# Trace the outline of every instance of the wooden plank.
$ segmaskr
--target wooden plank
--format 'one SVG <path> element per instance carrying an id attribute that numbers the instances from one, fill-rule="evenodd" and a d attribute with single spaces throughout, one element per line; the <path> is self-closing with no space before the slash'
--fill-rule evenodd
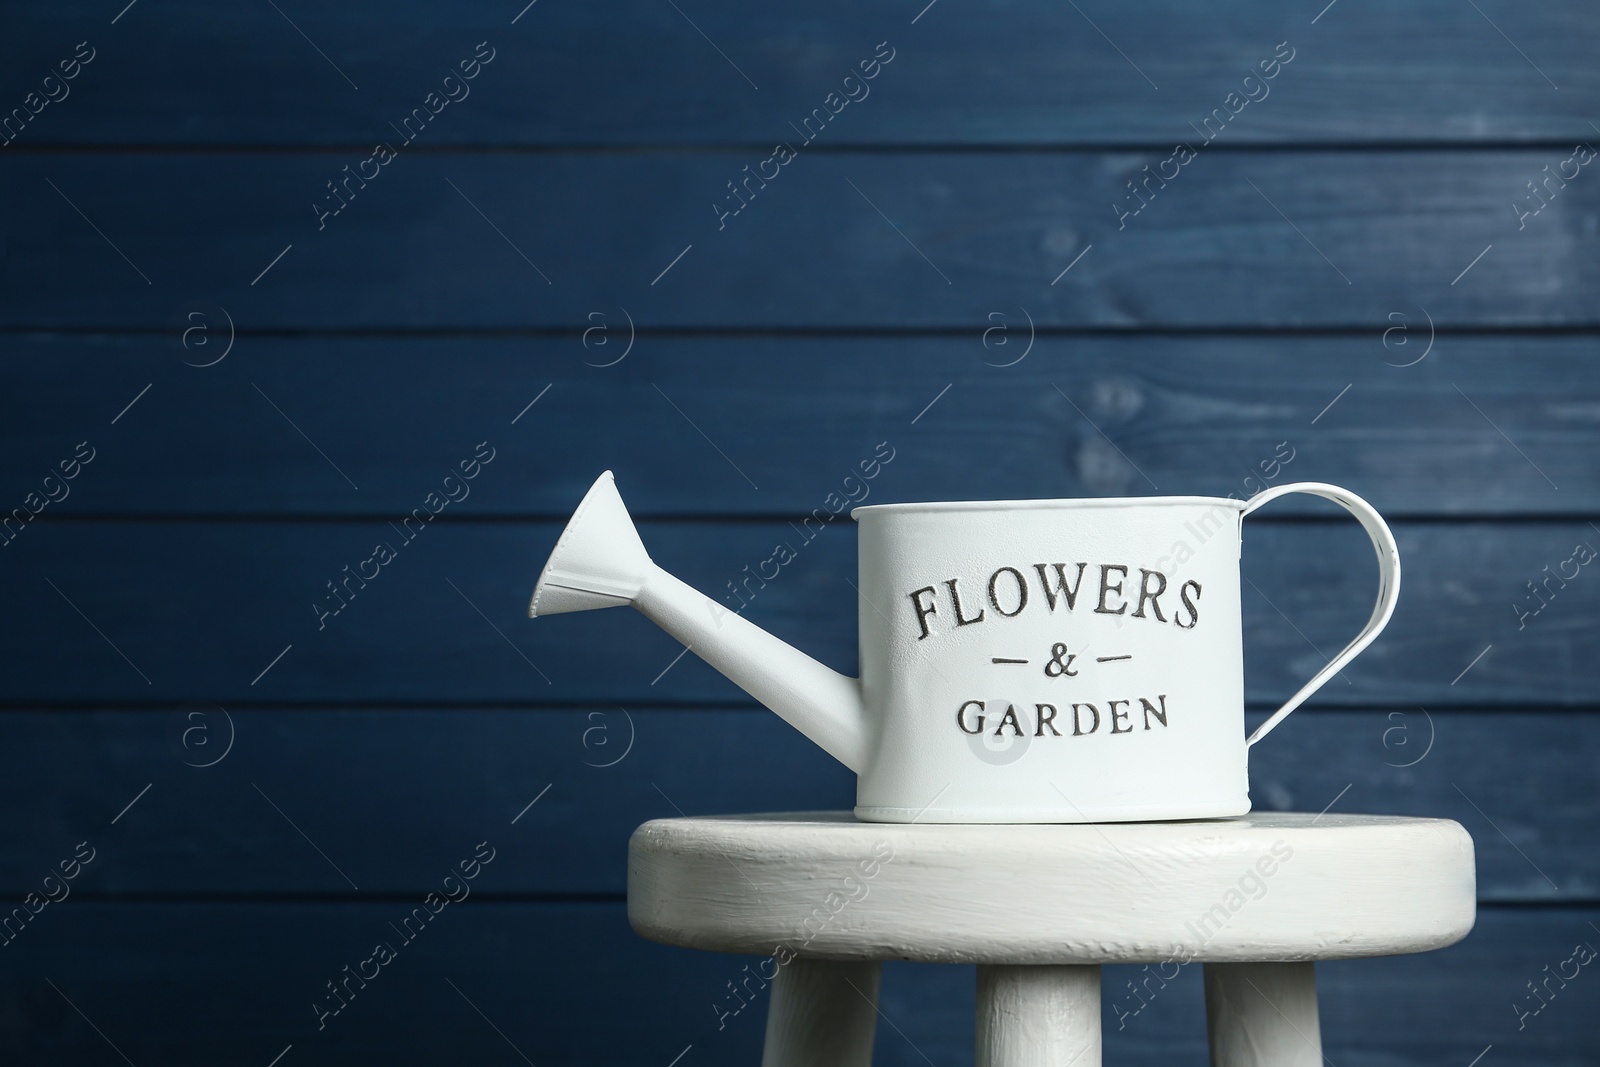
<path id="1" fill-rule="evenodd" d="M 117 1062 L 111 1043 L 135 1063 L 266 1063 L 292 1045 L 283 1063 L 311 1064 L 368 1061 L 399 1064 L 454 1062 L 584 1062 L 661 1067 L 679 1055 L 696 1064 L 755 1063 L 769 996 L 755 978 L 738 1000 L 730 989 L 770 963 L 650 944 L 628 930 L 622 904 L 508 904 L 468 899 L 441 912 L 424 935 L 407 944 L 390 927 L 406 917 L 413 900 L 287 905 L 188 903 L 178 906 L 67 902 L 49 909 L 12 946 L 0 987 L 14 1019 L 0 1038 L 9 1057 L 22 1062 Z M 1492 1043 L 1497 1064 L 1578 1064 L 1591 1036 L 1593 991 L 1581 978 L 1549 987 L 1556 995 L 1519 1032 L 1511 1004 L 1535 1003 L 1523 983 L 1555 973 L 1581 943 L 1595 944 L 1595 908 L 1489 909 L 1466 941 L 1437 953 L 1335 963 L 1318 968 L 1326 1054 L 1334 1063 L 1465 1064 Z M 877 1062 L 898 1065 L 963 1062 L 972 1049 L 973 972 L 970 968 L 890 963 L 883 980 Z M 1135 1015 L 1113 1014 L 1139 1002 L 1125 986 L 1146 976 L 1136 968 L 1106 968 L 1102 1005 L 1107 1044 L 1127 1064 L 1198 1062 L 1205 1048 L 1199 968 L 1188 966 Z M 334 1003 L 324 984 L 362 965 L 380 939 L 397 943 L 396 955 L 318 1028 L 313 1002 Z M 627 1025 L 593 1025 L 610 1017 L 595 998 L 627 1009 Z"/>
<path id="2" fill-rule="evenodd" d="M 215 367 L 194 368 L 224 354 L 227 324 L 194 319 L 190 351 L 143 336 L 18 336 L 0 376 L 0 451 L 14 458 L 0 485 L 13 507 L 86 438 L 97 458 L 44 518 L 96 515 L 404 515 L 482 440 L 511 457 L 473 481 L 462 510 L 476 516 L 564 517 L 602 467 L 612 467 L 636 515 L 806 515 L 834 491 L 872 501 L 1182 493 L 1246 496 L 1272 481 L 1319 480 L 1352 487 L 1388 515 L 1592 515 L 1600 510 L 1600 385 L 1594 336 L 1434 336 L 1415 307 L 1348 337 L 1032 336 L 1019 308 L 955 337 L 631 337 L 625 320 L 595 320 L 594 334 L 534 338 L 247 338 Z M 1273 505 L 1273 515 L 1315 512 L 1319 505 L 1295 496 Z M 542 468 L 535 481 L 509 468 L 536 455 Z"/>
<path id="3" fill-rule="evenodd" d="M 982 329 L 1022 308 L 1044 327 L 1344 327 L 1380 333 L 1390 312 L 1427 313 L 1438 326 L 1595 326 L 1600 267 L 1588 221 L 1600 208 L 1600 183 L 1575 177 L 1535 216 L 1520 219 L 1514 204 L 1528 182 L 1561 164 L 1566 150 L 1209 152 L 1205 151 L 1136 197 L 1127 184 L 1165 156 L 1135 152 L 1043 153 L 879 152 L 797 158 L 746 203 L 727 190 L 746 158 L 738 153 L 405 154 L 336 200 L 326 187 L 352 159 L 349 153 L 57 153 L 15 157 L 0 177 L 0 195 L 28 208 L 11 218 L 6 247 L 17 264 L 0 297 L 0 327 L 172 327 L 201 301 L 223 305 L 242 329 L 549 329 L 581 333 L 596 311 L 651 327 L 746 329 L 805 327 Z"/>
<path id="4" fill-rule="evenodd" d="M 601 709 L 231 710 L 200 706 L 170 710 L 0 713 L 0 745 L 14 769 L 0 785 L 0 806 L 12 814 L 0 836 L 0 894 L 20 899 L 82 840 L 97 853 L 71 887 L 75 897 L 341 895 L 354 883 L 364 894 L 424 894 L 454 861 L 449 853 L 475 834 L 508 844 L 483 892 L 526 895 L 623 894 L 627 839 L 636 826 L 652 818 L 762 810 L 838 810 L 854 805 L 854 778 L 776 717 L 754 707 L 701 712 L 666 708 Z M 1455 819 L 1476 838 L 1480 899 L 1504 902 L 1600 900 L 1600 857 L 1593 775 L 1600 758 L 1600 717 L 1593 713 L 1425 712 L 1412 708 L 1352 712 L 1303 711 L 1252 752 L 1252 798 L 1258 810 L 1377 812 Z"/>
<path id="5" fill-rule="evenodd" d="M 426 131 L 429 145 L 771 144 L 838 91 L 861 97 L 826 127 L 825 144 L 1160 144 L 1184 136 L 1231 92 L 1255 94 L 1226 133 L 1234 141 L 1515 141 L 1591 137 L 1584 101 L 1600 89 L 1590 57 L 1598 39 L 1593 19 L 1577 0 L 1523 10 L 1500 0 L 1473 8 L 1438 0 L 1396 6 L 1349 0 L 1319 17 L 1323 4 L 1281 6 L 1255 0 L 1202 10 L 1171 0 L 1126 10 L 1114 4 L 899 5 L 892 11 L 831 2 L 765 4 L 758 19 L 737 4 L 704 0 L 681 9 L 646 3 L 539 7 L 356 3 L 330 8 L 252 5 L 221 12 L 195 1 L 133 8 L 111 25 L 105 8 L 78 1 L 18 14 L 0 52 L 8 107 L 18 105 L 87 36 L 96 53 L 59 105 L 49 105 L 16 136 L 17 147 L 68 144 L 366 144 L 381 139 L 485 39 L 496 56 Z M 862 89 L 843 81 L 886 40 L 895 59 Z M 1293 57 L 1264 85 L 1243 80 L 1276 54 Z"/>
<path id="6" fill-rule="evenodd" d="M 309 524 L 122 522 L 44 526 L 10 543 L 0 588 L 15 623 L 0 657 L 9 703 L 231 701 L 447 703 L 485 701 L 545 704 L 740 701 L 738 690 L 638 614 L 619 610 L 529 621 L 525 615 L 532 584 L 559 532 L 555 523 L 439 523 L 405 543 L 395 526 L 376 520 Z M 1325 706 L 1593 705 L 1600 664 L 1586 652 L 1596 637 L 1599 592 L 1574 545 L 1600 546 L 1588 522 L 1397 524 L 1406 577 L 1398 611 L 1383 637 L 1316 699 Z M 1257 706 L 1282 701 L 1318 670 L 1367 617 L 1376 585 L 1370 545 L 1354 522 L 1274 522 L 1263 517 L 1246 532 L 1243 593 L 1247 699 Z M 756 572 L 780 542 L 793 543 L 794 558 L 762 589 L 752 580 L 748 616 L 838 670 L 855 670 L 855 541 L 847 530 L 816 532 L 809 543 L 789 523 L 646 523 L 642 537 L 659 564 L 737 609 L 729 584 Z M 396 553 L 362 589 L 355 576 L 380 542 Z"/>

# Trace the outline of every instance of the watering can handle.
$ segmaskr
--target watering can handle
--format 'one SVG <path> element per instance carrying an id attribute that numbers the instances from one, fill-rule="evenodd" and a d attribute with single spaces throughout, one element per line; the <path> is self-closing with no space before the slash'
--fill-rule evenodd
<path id="1" fill-rule="evenodd" d="M 1372 541 L 1379 568 L 1379 586 L 1375 605 L 1371 615 L 1358 635 L 1282 706 L 1255 730 L 1247 740 L 1247 748 L 1258 742 L 1369 645 L 1384 628 L 1393 613 L 1400 585 L 1400 564 L 1396 542 L 1384 519 L 1363 499 L 1344 489 L 1326 483 L 1303 482 L 1287 484 L 1262 491 L 1248 501 L 1241 514 L 1241 519 L 1272 500 L 1291 493 L 1306 493 L 1322 497 L 1339 504 L 1360 522 Z"/>

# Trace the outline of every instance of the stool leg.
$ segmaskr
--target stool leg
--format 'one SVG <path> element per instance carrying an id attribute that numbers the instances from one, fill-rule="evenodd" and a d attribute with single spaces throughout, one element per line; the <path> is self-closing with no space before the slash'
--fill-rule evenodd
<path id="1" fill-rule="evenodd" d="M 1019 966 L 979 965 L 977 973 L 976 1065 L 985 1067 L 1101 1067 L 1101 1016 L 1100 967 L 1093 965 L 1067 966 Z"/>
<path id="2" fill-rule="evenodd" d="M 1309 962 L 1208 963 L 1203 966 L 1211 1062 L 1214 1067 L 1320 1067 L 1322 1059 L 1314 964 Z"/>
<path id="3" fill-rule="evenodd" d="M 763 1067 L 870 1067 L 875 1032 L 881 964 L 877 961 L 834 961 L 795 957 L 782 967 L 773 982 L 762 1061 Z"/>

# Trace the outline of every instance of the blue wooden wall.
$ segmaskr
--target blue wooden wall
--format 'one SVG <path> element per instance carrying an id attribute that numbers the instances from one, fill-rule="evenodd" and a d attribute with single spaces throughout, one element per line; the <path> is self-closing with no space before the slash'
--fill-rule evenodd
<path id="1" fill-rule="evenodd" d="M 1600 526 L 1600 168 L 1600 12 L 1582 0 L 1153 2 L 622 3 L 66 0 L 7 11 L 0 53 L 0 583 L 6 629 L 0 647 L 0 896 L 16 918 L 0 946 L 0 1045 L 8 1062 L 96 1064 L 755 1063 L 766 1004 L 717 1021 L 745 961 L 643 943 L 625 920 L 625 845 L 638 822 L 672 814 L 848 806 L 849 775 L 631 611 L 527 621 L 529 588 L 566 515 L 599 469 L 613 467 L 658 562 L 712 593 L 740 577 L 887 441 L 870 499 L 1252 492 L 1268 482 L 1327 479 L 1353 488 L 1391 516 L 1407 569 L 1400 611 L 1376 645 L 1252 755 L 1257 806 L 1457 818 L 1478 842 L 1480 922 L 1466 942 L 1438 954 L 1325 966 L 1321 1002 L 1330 1062 L 1351 1065 L 1595 1064 L 1600 977 L 1550 981 L 1581 943 L 1600 945 L 1600 654 Z M 1312 502 L 1285 501 L 1251 522 L 1245 561 L 1248 700 L 1257 718 L 1294 690 L 1363 619 L 1374 577 L 1360 531 Z M 752 601 L 747 615 L 843 670 L 854 667 L 854 532 L 838 522 Z M 900 965 L 885 976 L 879 1063 L 952 1065 L 971 1059 L 971 969 Z M 1153 1064 L 1204 1056 L 1200 977 L 1187 973 L 1116 1030 L 1129 974 L 1107 969 L 1110 1063 Z M 397 955 L 335 1015 L 327 988 L 386 940 Z M 465 893 L 411 942 L 396 929 L 429 892 Z"/>

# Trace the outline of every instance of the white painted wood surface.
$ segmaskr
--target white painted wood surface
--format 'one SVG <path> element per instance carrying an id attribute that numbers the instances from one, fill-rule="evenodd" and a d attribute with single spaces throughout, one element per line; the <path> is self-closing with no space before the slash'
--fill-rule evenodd
<path id="1" fill-rule="evenodd" d="M 870 1067 L 877 1019 L 877 1002 L 881 970 L 880 962 L 863 960 L 837 961 L 797 957 L 782 966 L 774 980 L 763 1049 L 762 1067 Z"/>
<path id="2" fill-rule="evenodd" d="M 978 966 L 977 971 L 976 1067 L 1100 1067 L 1102 1054 L 1100 967 L 1093 965 L 1061 966 Z"/>
<path id="3" fill-rule="evenodd" d="M 1206 1009 L 1212 1067 L 1320 1067 L 1323 1061 L 1313 962 L 1207 963 L 1204 968 Z"/>
<path id="4" fill-rule="evenodd" d="M 978 825 L 861 823 L 843 812 L 666 819 L 641 825 L 630 842 L 628 908 L 635 931 L 657 941 L 711 950 L 771 955 L 781 946 L 801 956 L 1035 965 L 1115 962 L 1308 960 L 1416 952 L 1447 946 L 1467 935 L 1476 914 L 1472 840 L 1452 821 L 1393 817 L 1265 813 L 1224 820 L 1114 825 Z"/>

